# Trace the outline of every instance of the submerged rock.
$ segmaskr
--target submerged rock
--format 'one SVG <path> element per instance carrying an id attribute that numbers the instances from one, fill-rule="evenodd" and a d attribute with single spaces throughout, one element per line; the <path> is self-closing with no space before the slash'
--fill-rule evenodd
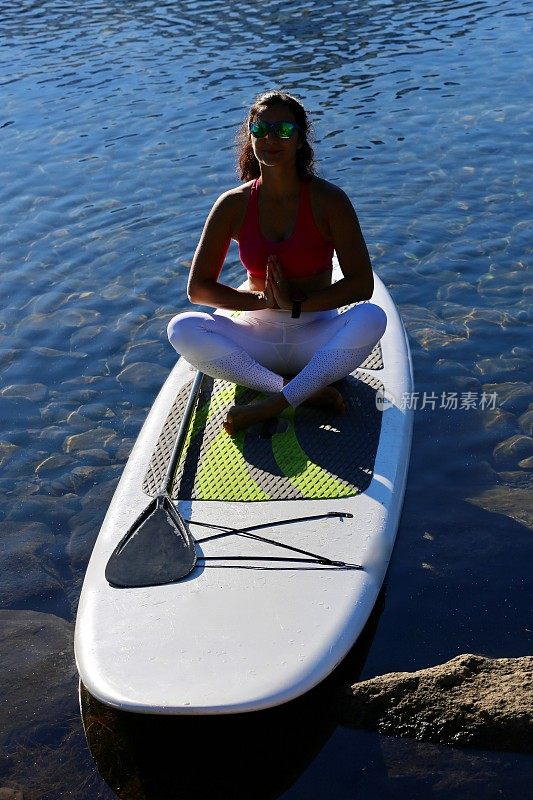
<path id="1" fill-rule="evenodd" d="M 519 460 L 533 456 L 533 438 L 522 434 L 516 434 L 501 442 L 494 448 L 493 457 L 497 464 L 510 466 L 517 464 Z"/>
<path id="2" fill-rule="evenodd" d="M 412 673 L 394 673 L 364 681 L 351 687 L 343 701 L 341 713 L 343 723 L 379 731 L 388 735 L 409 737 L 422 741 L 459 746 L 472 746 L 485 749 L 533 752 L 533 657 L 492 659 L 468 654 L 459 656 L 444 664 Z"/>
<path id="3" fill-rule="evenodd" d="M 518 421 L 515 415 L 499 407 L 494 409 L 486 409 L 481 416 L 481 422 L 486 433 L 491 440 L 495 440 L 500 442 L 505 438 L 509 438 L 518 432 Z"/>
<path id="4" fill-rule="evenodd" d="M 3 397 L 24 398 L 31 401 L 39 402 L 45 399 L 48 394 L 48 389 L 43 383 L 35 383 L 33 384 L 13 384 L 6 387 L 0 392 Z"/>
<path id="5" fill-rule="evenodd" d="M 24 800 L 24 796 L 22 790 L 15 789 L 6 787 L 2 787 L 0 790 L 0 800 Z"/>
<path id="6" fill-rule="evenodd" d="M 63 446 L 64 453 L 73 453 L 93 449 L 107 449 L 117 438 L 115 431 L 109 428 L 99 427 L 84 432 L 79 434 L 66 437 Z"/>
<path id="7" fill-rule="evenodd" d="M 533 391 L 531 385 L 523 381 L 509 382 L 493 383 L 483 384 L 483 389 L 487 394 L 491 394 L 495 393 L 497 397 L 496 406 L 515 414 L 523 414 L 528 408 L 533 396 Z"/>
<path id="8" fill-rule="evenodd" d="M 533 409 L 530 409 L 521 416 L 518 421 L 519 423 L 520 429 L 524 434 L 529 436 L 533 436 Z"/>
<path id="9" fill-rule="evenodd" d="M 512 473 L 498 473 L 501 477 L 509 483 L 513 481 L 515 485 L 501 485 L 485 490 L 474 496 L 467 497 L 466 501 L 491 513 L 497 513 L 505 515 L 533 530 L 533 492 L 527 472 L 516 476 Z"/>
<path id="10" fill-rule="evenodd" d="M 58 572 L 54 563 L 54 549 L 55 539 L 49 527 L 41 522 L 32 521 L 27 515 L 23 521 L 12 521 L 4 519 L 2 523 L 2 535 L 0 539 L 0 572 L 2 579 L 0 586 L 0 604 L 5 608 L 11 608 L 32 602 L 44 603 L 42 598 L 63 596 L 63 589 Z"/>
<path id="11" fill-rule="evenodd" d="M 34 738 L 39 735 L 45 736 L 61 723 L 77 714 L 77 676 L 73 656 L 73 625 L 54 615 L 30 611 L 14 611 L 0 610 L 0 660 L 2 667 L 0 675 L 0 743 L 4 745 L 13 740 Z"/>
<path id="12" fill-rule="evenodd" d="M 145 362 L 131 363 L 124 367 L 117 376 L 117 380 L 123 384 L 132 384 L 135 386 L 157 386 L 163 383 L 168 375 L 169 370 L 156 364 Z"/>

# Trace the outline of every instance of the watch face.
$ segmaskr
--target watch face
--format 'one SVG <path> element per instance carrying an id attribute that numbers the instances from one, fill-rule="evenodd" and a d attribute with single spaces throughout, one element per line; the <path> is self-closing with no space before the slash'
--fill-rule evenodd
<path id="1" fill-rule="evenodd" d="M 300 290 L 294 290 L 291 294 L 291 298 L 292 302 L 300 302 L 300 303 L 306 300 L 307 299 L 307 295 Z"/>

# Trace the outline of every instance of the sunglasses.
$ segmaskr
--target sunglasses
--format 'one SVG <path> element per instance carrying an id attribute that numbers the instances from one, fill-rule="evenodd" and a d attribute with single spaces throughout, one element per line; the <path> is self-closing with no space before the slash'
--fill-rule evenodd
<path id="1" fill-rule="evenodd" d="M 264 138 L 271 130 L 278 139 L 290 139 L 292 136 L 295 130 L 301 131 L 300 126 L 293 122 L 285 121 L 277 121 L 272 123 L 264 121 L 249 122 L 249 131 L 256 139 Z"/>

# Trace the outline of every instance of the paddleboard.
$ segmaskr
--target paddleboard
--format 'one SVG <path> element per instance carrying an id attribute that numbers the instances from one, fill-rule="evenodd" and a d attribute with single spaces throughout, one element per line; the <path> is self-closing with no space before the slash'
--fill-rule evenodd
<path id="1" fill-rule="evenodd" d="M 109 706 L 134 712 L 164 714 L 220 714 L 253 711 L 282 704 L 307 692 L 332 672 L 355 643 L 371 613 L 384 580 L 394 544 L 403 501 L 411 442 L 412 412 L 405 400 L 413 387 L 410 351 L 401 318 L 383 282 L 376 276 L 372 300 L 385 310 L 388 320 L 386 332 L 367 360 L 339 384 L 348 408 L 343 416 L 303 406 L 288 409 L 270 426 L 258 426 L 231 438 L 221 426 L 229 406 L 254 400 L 255 392 L 205 375 L 172 489 L 173 502 L 194 536 L 197 562 L 186 578 L 164 585 L 122 589 L 106 581 L 106 565 L 129 529 L 159 491 L 196 371 L 180 357 L 159 393 L 134 446 L 94 546 L 81 593 L 75 630 L 75 654 L 81 681 L 92 695 Z"/>

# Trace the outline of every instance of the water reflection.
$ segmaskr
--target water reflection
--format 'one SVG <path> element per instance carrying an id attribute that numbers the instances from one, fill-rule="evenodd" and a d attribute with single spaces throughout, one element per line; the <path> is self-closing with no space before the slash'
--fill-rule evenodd
<path id="1" fill-rule="evenodd" d="M 136 800 L 167 798 L 171 796 L 201 800 L 212 793 L 220 797 L 247 798 L 252 796 L 258 800 L 272 800 L 278 797 L 295 781 L 320 750 L 334 728 L 334 722 L 329 718 L 327 726 L 320 717 L 328 710 L 317 706 L 305 709 L 292 707 L 281 712 L 264 712 L 233 717 L 193 718 L 131 718 L 102 706 L 82 690 L 82 711 L 86 733 L 93 757 L 102 776 L 118 797 Z"/>
<path id="2" fill-rule="evenodd" d="M 202 800 L 211 795 L 238 800 L 274 800 L 285 794 L 298 780 L 331 736 L 337 725 L 338 713 L 336 707 L 346 686 L 357 679 L 372 641 L 383 605 L 384 596 L 382 591 L 371 617 L 359 639 L 342 664 L 321 685 L 297 700 L 265 711 L 236 715 L 185 717 L 168 717 L 132 714 L 111 709 L 98 701 L 80 683 L 80 704 L 87 741 L 100 774 L 122 800 L 162 800 L 175 796 L 189 800 Z"/>

